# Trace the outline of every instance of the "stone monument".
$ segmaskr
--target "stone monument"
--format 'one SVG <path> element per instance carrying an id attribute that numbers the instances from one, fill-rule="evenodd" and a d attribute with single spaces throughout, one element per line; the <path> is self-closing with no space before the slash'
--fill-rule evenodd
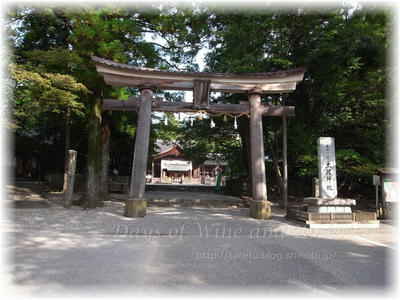
<path id="1" fill-rule="evenodd" d="M 330 199 L 335 199 L 337 196 L 336 168 L 336 167 L 334 138 L 326 137 L 320 137 L 318 140 L 318 165 L 319 185 L 320 197 Z"/>
<path id="2" fill-rule="evenodd" d="M 336 172 L 335 147 L 334 138 L 328 137 L 320 137 L 318 140 L 318 174 L 319 178 L 313 180 L 314 197 L 303 198 L 303 205 L 294 204 L 287 207 L 287 218 L 306 223 L 307 228 L 379 228 L 379 223 L 376 212 L 363 211 L 359 210 L 353 210 L 352 206 L 356 205 L 356 200 L 343 198 L 338 198 Z"/>
<path id="3" fill-rule="evenodd" d="M 330 137 L 320 137 L 318 140 L 318 165 L 319 187 L 319 197 L 308 197 L 303 199 L 304 203 L 308 204 L 307 211 L 319 213 L 352 213 L 351 206 L 356 204 L 356 200 L 350 199 L 337 198 L 336 164 L 335 155 L 335 147 L 334 138 Z"/>

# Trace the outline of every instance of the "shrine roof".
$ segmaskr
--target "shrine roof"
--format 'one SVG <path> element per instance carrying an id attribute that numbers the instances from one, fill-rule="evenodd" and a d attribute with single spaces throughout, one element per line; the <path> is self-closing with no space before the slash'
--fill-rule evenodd
<path id="1" fill-rule="evenodd" d="M 181 90 L 193 90 L 193 80 L 210 80 L 210 90 L 218 92 L 245 92 L 254 89 L 261 89 L 262 92 L 269 93 L 275 93 L 290 92 L 294 90 L 298 82 L 302 81 L 306 68 L 304 67 L 286 70 L 271 72 L 249 73 L 224 73 L 202 72 L 180 71 L 173 71 L 141 67 L 119 63 L 92 55 L 92 59 L 96 64 L 97 71 L 104 76 L 105 82 L 110 85 L 138 87 L 142 85 L 152 85 L 160 89 Z"/>
<path id="2" fill-rule="evenodd" d="M 176 145 L 178 144 L 174 142 L 170 143 L 167 143 L 161 140 L 157 140 L 156 143 L 156 148 L 158 148 L 159 149 L 156 154 L 155 154 L 151 157 L 154 159 L 158 159 L 169 155 L 173 155 L 175 156 L 179 155 L 180 150 L 180 146 Z"/>

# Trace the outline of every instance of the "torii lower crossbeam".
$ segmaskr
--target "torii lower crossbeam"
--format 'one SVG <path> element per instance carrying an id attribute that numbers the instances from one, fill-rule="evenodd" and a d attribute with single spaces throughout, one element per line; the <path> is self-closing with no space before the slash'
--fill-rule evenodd
<path id="1" fill-rule="evenodd" d="M 200 110 L 192 103 L 163 102 L 162 99 L 154 98 L 152 105 L 152 111 L 169 112 L 190 112 L 194 113 Z M 140 106 L 140 97 L 129 100 L 107 99 L 103 99 L 103 110 L 138 111 Z M 219 113 L 243 113 L 250 114 L 250 107 L 248 102 L 238 104 L 211 104 L 201 109 L 201 111 Z M 259 107 L 261 114 L 267 116 L 295 116 L 295 106 L 274 106 L 261 103 Z"/>

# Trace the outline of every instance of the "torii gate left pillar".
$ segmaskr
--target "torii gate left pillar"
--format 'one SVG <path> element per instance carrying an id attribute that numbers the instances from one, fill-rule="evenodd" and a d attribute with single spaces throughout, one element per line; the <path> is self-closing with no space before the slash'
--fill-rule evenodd
<path id="1" fill-rule="evenodd" d="M 151 121 L 151 110 L 154 88 L 147 86 L 140 87 L 141 97 L 139 113 L 138 118 L 137 129 L 134 152 L 132 168 L 132 173 L 128 198 L 125 203 L 125 209 L 124 216 L 129 217 L 144 217 L 146 213 L 147 202 L 144 198 L 146 174 L 149 140 Z"/>

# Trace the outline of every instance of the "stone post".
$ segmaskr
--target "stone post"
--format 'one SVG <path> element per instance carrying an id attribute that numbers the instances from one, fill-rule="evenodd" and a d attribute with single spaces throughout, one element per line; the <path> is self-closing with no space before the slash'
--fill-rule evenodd
<path id="1" fill-rule="evenodd" d="M 66 174 L 66 181 L 64 199 L 64 205 L 66 208 L 70 208 L 72 204 L 73 197 L 74 181 L 75 176 L 76 164 L 77 151 L 71 150 L 69 150 L 68 161 L 68 166 Z"/>
<path id="2" fill-rule="evenodd" d="M 147 202 L 144 198 L 146 175 L 148 152 L 151 118 L 151 110 L 154 87 L 143 87 L 140 89 L 141 97 L 136 136 L 131 178 L 129 195 L 125 203 L 125 211 L 124 216 L 129 217 L 144 217 L 146 213 Z"/>
<path id="3" fill-rule="evenodd" d="M 267 194 L 265 170 L 263 134 L 261 104 L 261 91 L 253 90 L 249 92 L 248 96 L 250 111 L 250 151 L 252 183 L 252 200 L 250 203 L 250 216 L 257 219 L 266 219 L 270 218 L 271 212 L 270 204 L 267 200 Z"/>

